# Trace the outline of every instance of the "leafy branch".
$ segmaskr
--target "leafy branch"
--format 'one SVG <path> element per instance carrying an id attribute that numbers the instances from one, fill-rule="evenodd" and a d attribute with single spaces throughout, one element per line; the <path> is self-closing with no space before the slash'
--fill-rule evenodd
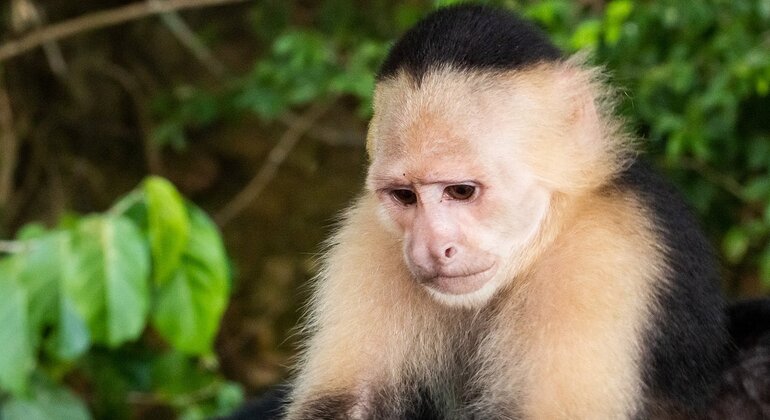
<path id="1" fill-rule="evenodd" d="M 9 396 L 9 403 L 0 403 L 0 417 L 4 418 L 17 407 L 32 404 L 40 409 L 48 391 L 65 392 L 51 383 L 44 390 L 37 390 L 38 378 L 58 376 L 77 368 L 77 361 L 85 359 L 98 348 L 117 349 L 140 340 L 149 327 L 179 355 L 177 363 L 186 363 L 188 357 L 211 355 L 215 335 L 229 296 L 229 267 L 221 237 L 215 225 L 204 212 L 183 198 L 170 182 L 158 177 L 149 177 L 136 189 L 128 194 L 105 213 L 89 215 L 52 230 L 33 224 L 22 229 L 14 241 L 0 241 L 0 250 L 12 253 L 0 258 L 0 323 L 9 327 L 0 330 L 0 342 L 14 344 L 0 355 L 0 397 Z M 222 389 L 213 379 L 204 381 L 199 387 L 209 390 L 200 399 Z"/>

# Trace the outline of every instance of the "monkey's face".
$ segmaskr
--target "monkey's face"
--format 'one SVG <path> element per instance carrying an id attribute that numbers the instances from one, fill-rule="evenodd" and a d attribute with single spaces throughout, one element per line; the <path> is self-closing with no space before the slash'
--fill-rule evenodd
<path id="1" fill-rule="evenodd" d="M 522 132 L 518 122 L 506 116 L 510 109 L 503 109 L 493 102 L 499 93 L 492 91 L 487 95 L 469 91 L 484 87 L 476 83 L 446 83 L 446 77 L 462 77 L 452 73 L 441 80 L 426 78 L 419 87 L 397 79 L 379 83 L 375 103 L 375 117 L 370 128 L 370 152 L 372 160 L 367 181 L 368 190 L 378 198 L 381 221 L 402 240 L 405 264 L 417 282 L 423 286 L 441 303 L 458 306 L 477 306 L 485 303 L 517 274 L 528 255 L 533 241 L 549 207 L 550 193 L 515 155 L 510 137 Z"/>

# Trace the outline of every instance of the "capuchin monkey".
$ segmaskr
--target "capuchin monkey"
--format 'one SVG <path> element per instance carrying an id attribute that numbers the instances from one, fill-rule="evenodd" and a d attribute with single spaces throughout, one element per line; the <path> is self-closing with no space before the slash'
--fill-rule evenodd
<path id="1" fill-rule="evenodd" d="M 734 354 L 714 254 L 682 199 L 637 156 L 636 141 L 614 113 L 615 92 L 607 86 L 601 69 L 589 66 L 581 56 L 567 58 L 534 26 L 507 12 L 481 6 L 463 5 L 439 10 L 415 26 L 394 45 L 377 75 L 374 109 L 366 143 L 370 162 L 364 192 L 346 213 L 325 254 L 322 271 L 316 280 L 305 332 L 309 335 L 284 413 L 288 419 L 689 419 L 707 416 Z"/>

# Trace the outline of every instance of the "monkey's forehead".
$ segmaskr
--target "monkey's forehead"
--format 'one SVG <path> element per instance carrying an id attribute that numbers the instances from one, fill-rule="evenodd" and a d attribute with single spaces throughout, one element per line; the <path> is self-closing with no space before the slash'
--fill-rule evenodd
<path id="1" fill-rule="evenodd" d="M 504 135 L 510 138 L 526 138 L 530 136 L 520 131 L 537 126 L 555 126 L 560 119 L 564 106 L 559 90 L 567 62 L 542 64 L 527 69 L 507 71 L 471 71 L 448 67 L 438 68 L 425 73 L 419 86 L 404 69 L 393 77 L 379 82 L 375 91 L 374 112 L 367 140 L 367 148 L 371 158 L 376 149 L 389 154 L 398 151 L 407 154 L 414 153 L 414 149 L 449 150 L 462 143 L 476 143 L 479 139 Z"/>
<path id="2" fill-rule="evenodd" d="M 479 5 L 459 5 L 438 10 L 424 19 L 403 35 L 390 51 L 377 76 L 379 81 L 395 76 L 401 70 L 405 71 L 418 85 L 428 71 L 439 67 L 448 66 L 464 70 L 512 70 L 525 68 L 541 62 L 553 62 L 562 59 L 562 54 L 536 26 L 508 11 Z"/>

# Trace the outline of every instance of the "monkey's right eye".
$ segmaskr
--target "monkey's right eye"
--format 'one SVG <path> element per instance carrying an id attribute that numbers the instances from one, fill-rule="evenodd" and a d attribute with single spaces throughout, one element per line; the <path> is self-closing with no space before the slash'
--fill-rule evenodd
<path id="1" fill-rule="evenodd" d="M 412 190 L 406 189 L 395 189 L 390 192 L 391 196 L 402 205 L 410 205 L 415 204 L 417 200 L 416 195 Z"/>

